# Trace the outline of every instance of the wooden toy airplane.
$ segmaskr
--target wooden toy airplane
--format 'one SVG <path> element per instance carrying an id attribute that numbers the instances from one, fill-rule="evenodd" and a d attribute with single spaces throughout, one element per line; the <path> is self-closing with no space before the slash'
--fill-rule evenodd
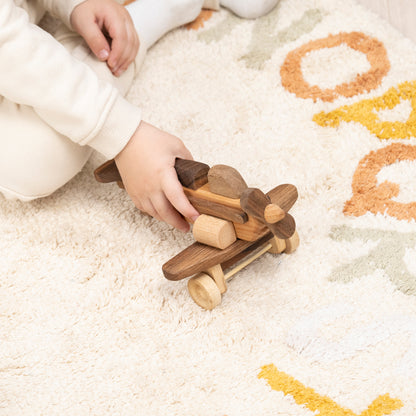
<path id="1" fill-rule="evenodd" d="M 195 302 L 204 309 L 212 310 L 221 302 L 222 295 L 227 289 L 226 282 L 239 271 L 266 252 L 277 253 L 292 253 L 299 246 L 299 240 L 294 219 L 288 212 L 297 199 L 298 193 L 295 186 L 288 184 L 279 185 L 266 194 L 256 188 L 249 188 L 242 177 L 234 168 L 223 165 L 216 165 L 211 168 L 206 164 L 189 160 L 177 159 L 175 166 L 176 171 L 185 193 L 191 203 L 201 214 L 193 225 L 193 235 L 197 241 L 163 265 L 162 270 L 167 279 L 175 281 L 194 275 L 188 282 L 188 291 Z M 106 183 L 116 181 L 123 188 L 122 180 L 114 161 L 110 160 L 95 170 L 95 176 L 98 182 Z"/>

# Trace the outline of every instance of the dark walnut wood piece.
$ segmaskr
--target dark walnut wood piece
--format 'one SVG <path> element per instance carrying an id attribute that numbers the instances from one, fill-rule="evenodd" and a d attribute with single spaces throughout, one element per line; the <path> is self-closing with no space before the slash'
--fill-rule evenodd
<path id="1" fill-rule="evenodd" d="M 230 198 L 239 199 L 243 191 L 248 187 L 241 175 L 236 169 L 226 165 L 215 165 L 209 170 L 208 175 L 208 179 L 209 187 L 210 191 L 218 195 L 224 196 Z"/>
<path id="2" fill-rule="evenodd" d="M 271 200 L 271 201 L 279 206 L 287 213 L 295 203 L 298 197 L 298 193 L 297 189 L 294 185 L 290 184 L 281 184 L 276 187 L 266 194 Z"/>
<path id="3" fill-rule="evenodd" d="M 222 265 L 224 269 L 230 267 L 239 260 L 247 255 L 261 245 L 270 240 L 273 236 L 271 232 L 267 230 L 254 242 L 250 242 L 238 240 L 230 246 L 222 250 L 196 242 L 181 252 L 163 265 L 162 269 L 165 277 L 169 280 L 177 281 L 206 270 L 218 264 Z"/>
<path id="4" fill-rule="evenodd" d="M 211 201 L 198 197 L 194 195 L 187 195 L 187 197 L 190 202 L 200 214 L 205 214 L 210 215 L 230 221 L 239 224 L 245 224 L 248 220 L 248 216 L 245 212 L 240 209 L 229 207 L 226 206 L 217 202 Z"/>
<path id="5" fill-rule="evenodd" d="M 115 162 L 112 158 L 97 168 L 94 172 L 95 179 L 99 182 L 102 183 L 121 182 L 122 180 Z"/>
<path id="6" fill-rule="evenodd" d="M 184 187 L 195 190 L 206 184 L 208 181 L 208 172 L 210 168 L 207 164 L 195 161 L 176 158 L 175 167 L 180 182 Z"/>
<path id="7" fill-rule="evenodd" d="M 264 220 L 264 211 L 267 205 L 272 203 L 279 204 L 275 201 L 280 199 L 279 188 L 278 186 L 275 190 L 271 191 L 272 195 L 275 199 L 270 198 L 270 196 L 266 195 L 260 190 L 256 188 L 248 188 L 242 193 L 240 201 L 241 207 L 244 211 L 258 220 L 265 224 L 276 237 L 283 239 L 288 239 L 293 235 L 296 229 L 296 225 L 292 216 L 287 213 L 283 219 L 276 223 L 271 224 Z M 281 201 L 289 205 L 289 201 L 282 197 Z M 285 189 L 282 188 L 280 191 Z"/>
<path id="8" fill-rule="evenodd" d="M 264 222 L 264 213 L 266 206 L 272 203 L 270 197 L 266 196 L 260 189 L 254 188 L 248 188 L 244 190 L 241 196 L 240 201 L 241 208 L 248 214 L 263 222 Z"/>

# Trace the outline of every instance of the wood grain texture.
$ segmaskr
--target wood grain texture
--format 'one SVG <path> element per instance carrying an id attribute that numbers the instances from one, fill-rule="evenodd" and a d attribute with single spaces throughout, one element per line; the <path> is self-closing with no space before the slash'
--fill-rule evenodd
<path id="1" fill-rule="evenodd" d="M 222 267 L 218 264 L 210 268 L 205 271 L 208 275 L 212 277 L 221 293 L 222 294 L 223 294 L 227 291 L 227 287 L 224 273 Z"/>
<path id="2" fill-rule="evenodd" d="M 243 193 L 240 200 L 241 206 L 243 210 L 268 227 L 273 234 L 279 238 L 286 239 L 292 236 L 296 229 L 296 225 L 294 219 L 290 214 L 286 214 L 284 218 L 280 221 L 275 223 L 268 223 L 264 218 L 264 212 L 266 207 L 272 202 L 270 197 L 262 193 L 263 192 L 256 188 L 247 188 Z M 276 192 L 276 197 L 278 196 L 278 192 Z"/>
<path id="3" fill-rule="evenodd" d="M 220 218 L 240 224 L 245 224 L 248 220 L 248 215 L 240 209 L 228 207 L 219 203 L 199 198 L 194 194 L 192 195 L 188 194 L 187 197 L 190 202 L 200 214 L 204 214 L 216 216 Z"/>
<path id="4" fill-rule="evenodd" d="M 192 190 L 184 188 L 185 193 L 189 199 L 192 197 L 201 200 L 209 201 L 223 206 L 223 207 L 235 209 L 239 212 L 244 214 L 241 208 L 239 199 L 230 198 L 211 193 L 208 184 L 207 184 L 196 190 Z M 264 232 L 266 228 L 264 224 L 253 217 L 249 217 L 248 220 L 243 223 L 234 223 L 237 238 L 247 241 L 254 241 Z M 213 212 L 209 215 L 215 215 Z"/>
<path id="5" fill-rule="evenodd" d="M 236 233 L 232 222 L 208 215 L 202 214 L 195 220 L 193 227 L 193 235 L 196 241 L 214 247 L 221 249 L 224 249 L 236 241 Z"/>
<path id="6" fill-rule="evenodd" d="M 180 183 L 185 187 L 192 189 L 197 189 L 208 182 L 208 176 L 209 166 L 203 163 L 195 161 L 177 158 L 176 160 L 175 167 Z"/>
<path id="7" fill-rule="evenodd" d="M 294 252 L 298 247 L 300 243 L 299 235 L 296 231 L 289 239 L 285 240 L 285 244 L 286 246 L 284 251 L 286 254 L 290 254 Z"/>
<path id="8" fill-rule="evenodd" d="M 286 212 L 290 210 L 295 203 L 298 197 L 298 193 L 297 189 L 294 185 L 290 184 L 281 184 L 274 188 L 266 194 L 270 199 L 272 203 L 276 204 L 280 207 Z"/>
<path id="9" fill-rule="evenodd" d="M 247 241 L 254 241 L 258 239 L 260 235 L 264 233 L 267 228 L 264 224 L 253 217 L 249 217 L 249 219 L 246 223 L 242 224 L 235 223 L 234 225 L 237 237 L 242 240 Z"/>
<path id="10" fill-rule="evenodd" d="M 204 309 L 211 310 L 221 303 L 221 293 L 216 283 L 210 275 L 203 273 L 201 273 L 188 280 L 188 291 L 194 302 Z"/>
<path id="11" fill-rule="evenodd" d="M 177 281 L 206 270 L 218 264 L 222 265 L 223 269 L 230 267 L 236 262 L 243 258 L 262 244 L 272 238 L 272 234 L 266 229 L 263 235 L 259 236 L 259 240 L 252 242 L 247 242 L 242 240 L 238 240 L 226 249 L 222 250 L 207 246 L 197 242 L 188 247 L 163 265 L 162 269 L 165 277 L 169 280 Z"/>
<path id="12" fill-rule="evenodd" d="M 285 211 L 276 204 L 270 203 L 265 207 L 264 214 L 264 218 L 268 223 L 272 224 L 282 220 L 285 216 Z"/>
<path id="13" fill-rule="evenodd" d="M 221 267 L 225 270 L 229 269 L 231 267 L 238 262 L 243 259 L 253 251 L 267 242 L 274 236 L 267 230 L 257 241 L 253 242 L 238 253 L 236 255 L 221 263 Z"/>
<path id="14" fill-rule="evenodd" d="M 242 194 L 240 200 L 240 204 L 243 211 L 261 221 L 264 221 L 264 214 L 266 206 L 271 203 L 271 199 L 263 193 L 260 189 L 254 188 L 246 188 Z"/>
<path id="15" fill-rule="evenodd" d="M 185 189 L 185 194 L 188 196 L 194 196 L 200 199 L 202 199 L 220 204 L 224 206 L 241 210 L 240 201 L 239 199 L 230 198 L 215 194 L 212 193 L 209 188 L 209 184 L 205 184 L 196 190 L 189 189 Z"/>
<path id="16" fill-rule="evenodd" d="M 241 195 L 247 187 L 246 183 L 239 172 L 235 169 L 229 166 L 223 165 L 215 165 L 209 170 L 208 175 L 208 179 L 209 187 L 210 191 L 216 194 L 227 197 L 236 199 L 241 197 Z"/>
<path id="17" fill-rule="evenodd" d="M 273 254 L 279 254 L 283 252 L 286 248 L 286 240 L 277 238 L 278 237 L 275 237 L 270 240 L 269 241 L 272 246 L 269 252 Z"/>
<path id="18" fill-rule="evenodd" d="M 273 232 L 273 234 L 279 238 L 283 239 L 287 239 L 291 237 L 295 232 L 296 230 L 296 224 L 294 219 L 290 214 L 286 213 L 285 217 L 280 221 L 278 223 L 272 224 L 268 224 L 268 228 Z"/>

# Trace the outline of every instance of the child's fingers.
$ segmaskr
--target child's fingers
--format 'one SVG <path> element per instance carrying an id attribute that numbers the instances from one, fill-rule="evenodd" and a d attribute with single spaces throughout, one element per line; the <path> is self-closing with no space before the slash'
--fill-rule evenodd
<path id="1" fill-rule="evenodd" d="M 146 213 L 153 217 L 159 221 L 163 221 L 163 220 L 159 215 L 154 205 L 150 199 L 147 199 L 141 202 L 141 207 L 142 207 L 141 211 Z"/>
<path id="2" fill-rule="evenodd" d="M 180 213 L 185 217 L 195 220 L 199 215 L 198 211 L 192 206 L 185 194 L 181 184 L 178 179 L 175 169 L 171 167 L 171 170 L 163 177 L 162 182 L 162 188 L 167 198 L 176 210 Z"/>
<path id="3" fill-rule="evenodd" d="M 129 39 L 127 27 L 124 21 L 116 20 L 106 21 L 106 27 L 110 37 L 112 41 L 111 48 L 111 52 L 110 56 L 108 60 L 108 64 L 113 71 L 119 67 L 122 62 L 122 58 L 125 51 L 128 46 L 128 39 Z"/>
<path id="4" fill-rule="evenodd" d="M 138 38 L 133 31 L 129 30 L 129 28 L 123 28 L 123 30 L 119 30 L 116 35 L 112 39 L 112 48 L 110 56 L 108 63 L 111 69 L 115 75 L 121 75 L 133 61 L 136 57 L 139 45 Z"/>
<path id="5" fill-rule="evenodd" d="M 128 30 L 128 39 L 124 49 L 121 56 L 120 56 L 118 65 L 113 69 L 113 73 L 117 76 L 120 76 L 129 66 L 135 59 L 139 49 L 140 42 L 136 31 Z"/>
<path id="6" fill-rule="evenodd" d="M 153 196 L 152 201 L 153 205 L 157 211 L 158 215 L 163 221 L 176 228 L 184 232 L 188 232 L 190 227 L 188 223 L 178 212 L 167 199 L 163 193 L 158 194 Z"/>
<path id="7" fill-rule="evenodd" d="M 139 41 L 137 32 L 130 17 L 127 15 L 126 17 L 119 19 L 115 19 L 107 18 L 104 23 L 105 26 L 112 41 L 110 54 L 107 64 L 115 75 L 121 75 L 135 58 L 137 54 L 139 46 Z"/>
<path id="8" fill-rule="evenodd" d="M 96 23 L 88 22 L 88 24 L 84 24 L 78 28 L 78 32 L 84 39 L 96 57 L 102 61 L 106 61 L 110 54 L 110 46 L 101 29 Z"/>
<path id="9" fill-rule="evenodd" d="M 112 41 L 111 47 L 111 51 L 110 56 L 108 60 L 108 65 L 113 72 L 119 65 L 120 57 L 122 56 L 123 50 L 127 40 L 127 34 L 125 30 L 112 28 L 111 31 L 109 29 L 109 35 Z"/>

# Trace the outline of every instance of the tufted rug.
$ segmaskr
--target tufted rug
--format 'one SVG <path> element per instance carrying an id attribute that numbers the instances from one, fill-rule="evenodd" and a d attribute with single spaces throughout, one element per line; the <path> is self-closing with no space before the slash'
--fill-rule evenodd
<path id="1" fill-rule="evenodd" d="M 296 184 L 300 197 L 292 209 L 301 242 L 294 254 L 266 254 L 236 275 L 218 307 L 208 312 L 195 304 L 187 292 L 186 281 L 172 282 L 163 277 L 161 265 L 193 242 L 192 238 L 137 212 L 127 195 L 114 184 L 98 184 L 92 172 L 104 159 L 96 153 L 76 179 L 50 197 L 27 204 L 0 198 L 0 416 L 70 415 L 177 416 L 349 416 L 416 415 L 416 47 L 386 23 L 351 0 L 283 0 L 273 12 L 255 21 L 240 20 L 224 9 L 219 12 L 204 12 L 196 23 L 170 33 L 149 51 L 147 59 L 127 98 L 144 109 L 142 118 L 181 137 L 196 159 L 211 165 L 226 164 L 238 169 L 249 185 L 267 191 L 281 183 Z"/>

